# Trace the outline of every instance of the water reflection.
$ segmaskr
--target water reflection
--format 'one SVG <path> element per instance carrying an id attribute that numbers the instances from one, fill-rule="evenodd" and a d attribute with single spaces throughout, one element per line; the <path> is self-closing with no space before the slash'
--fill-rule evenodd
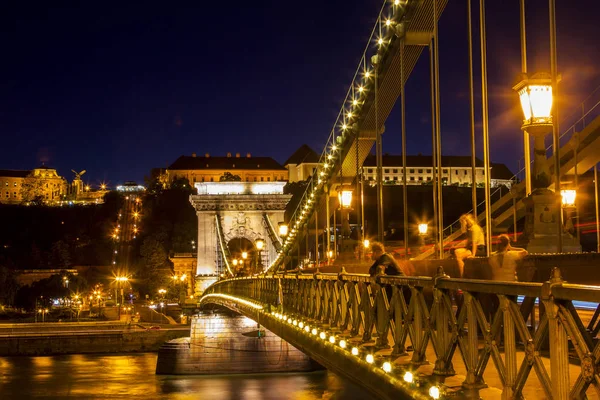
<path id="1" fill-rule="evenodd" d="M 217 399 L 221 400 L 256 399 L 266 400 L 273 399 L 308 400 L 325 399 L 346 400 L 371 399 L 370 395 L 360 388 L 328 371 L 311 373 L 289 374 L 198 376 L 156 376 L 154 372 L 156 363 L 156 354 L 152 353 L 125 355 L 78 355 L 43 357 L 14 357 L 0 358 L 0 398 L 5 399 L 40 398 L 48 399 L 83 398 L 89 399 L 119 398 L 170 399 L 182 400 L 193 399 Z"/>

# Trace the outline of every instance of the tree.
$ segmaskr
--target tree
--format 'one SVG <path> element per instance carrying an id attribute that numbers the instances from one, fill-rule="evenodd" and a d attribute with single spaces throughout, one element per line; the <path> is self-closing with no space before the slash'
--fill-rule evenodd
<path id="1" fill-rule="evenodd" d="M 233 174 L 229 172 L 225 172 L 220 178 L 219 181 L 222 182 L 238 182 L 242 181 L 241 177 L 238 175 L 233 175 Z"/>
<path id="2" fill-rule="evenodd" d="M 143 242 L 140 249 L 140 254 L 142 258 L 141 262 L 138 266 L 137 275 L 140 286 L 140 292 L 155 293 L 158 289 L 168 278 L 168 273 L 166 273 L 169 268 L 168 262 L 167 253 L 162 243 L 154 237 L 146 237 Z"/>
<path id="3" fill-rule="evenodd" d="M 42 180 L 32 176 L 27 176 L 29 177 L 24 178 L 21 188 L 21 196 L 24 203 L 30 203 L 43 204 L 45 199 L 44 194 L 44 184 Z"/>
<path id="4" fill-rule="evenodd" d="M 68 269 L 71 265 L 71 256 L 69 246 L 63 240 L 59 240 L 52 245 L 50 257 L 50 263 L 53 268 Z"/>
<path id="5" fill-rule="evenodd" d="M 16 275 L 15 271 L 4 266 L 0 266 L 0 304 L 7 305 L 14 305 L 15 296 L 19 288 L 19 285 L 16 279 Z"/>

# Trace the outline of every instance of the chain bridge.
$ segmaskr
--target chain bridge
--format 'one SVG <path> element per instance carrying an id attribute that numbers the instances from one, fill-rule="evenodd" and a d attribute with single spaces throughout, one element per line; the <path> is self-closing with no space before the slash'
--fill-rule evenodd
<path id="1" fill-rule="evenodd" d="M 441 188 L 441 160 L 438 47 L 438 21 L 448 1 L 444 0 L 385 0 L 316 168 L 296 208 L 283 215 L 284 203 L 290 200 L 279 193 L 276 207 L 262 208 L 260 195 L 252 198 L 255 205 L 242 211 L 253 216 L 252 223 L 238 222 L 234 228 L 223 228 L 225 210 L 240 211 L 224 194 L 217 207 L 204 214 L 203 237 L 212 237 L 209 251 L 217 251 L 216 258 L 203 250 L 203 275 L 209 277 L 199 301 L 201 305 L 220 305 L 235 311 L 257 322 L 325 367 L 361 385 L 380 398 L 539 398 L 558 399 L 600 398 L 600 346 L 597 336 L 600 330 L 600 287 L 570 283 L 562 278 L 561 271 L 570 278 L 579 269 L 560 257 L 548 256 L 545 262 L 556 268 L 534 282 L 504 282 L 450 277 L 443 269 L 444 247 L 462 234 L 455 224 L 443 227 Z M 375 144 L 378 159 L 381 155 L 381 139 L 387 119 L 398 99 L 404 121 L 405 108 L 404 87 L 421 54 L 429 52 L 434 183 L 436 247 L 417 256 L 422 259 L 437 256 L 438 268 L 427 276 L 393 276 L 347 273 L 342 263 L 340 273 L 321 273 L 317 238 L 314 274 L 301 269 L 300 246 L 311 230 L 330 232 L 329 220 L 333 212 L 332 203 L 347 186 L 360 192 L 360 168 Z M 555 140 L 555 156 L 545 161 L 554 172 L 549 181 L 590 170 L 600 159 L 600 102 L 585 111 Z M 485 60 L 485 0 L 478 1 L 481 41 L 485 168 L 486 213 L 477 215 L 480 222 L 485 223 L 488 252 L 492 233 L 505 232 L 510 221 L 525 217 L 525 183 L 515 183 L 512 191 L 491 204 L 489 180 L 489 145 L 486 141 L 487 123 L 487 96 Z M 262 271 L 236 278 L 230 267 L 231 255 L 225 242 L 233 238 L 231 229 L 246 229 L 242 235 L 252 238 L 256 231 L 270 240 Z M 594 273 L 599 258 L 583 256 L 578 263 Z M 378 165 L 378 208 L 382 208 L 382 176 Z M 284 220 L 290 231 L 278 235 L 273 224 Z M 378 238 L 382 239 L 383 220 L 378 212 Z M 468 0 L 469 32 L 471 36 L 471 1 Z M 192 200 L 197 207 L 204 201 L 199 194 Z M 403 121 L 402 134 L 403 148 L 407 138 Z M 242 193 L 233 200 L 245 201 Z M 361 227 L 358 239 L 364 239 Z"/>

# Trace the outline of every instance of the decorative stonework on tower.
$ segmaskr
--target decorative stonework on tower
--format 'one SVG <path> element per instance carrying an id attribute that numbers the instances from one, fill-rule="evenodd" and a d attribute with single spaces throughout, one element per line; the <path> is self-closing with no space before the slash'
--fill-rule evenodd
<path id="1" fill-rule="evenodd" d="M 272 241 L 273 233 L 268 225 L 275 226 L 284 221 L 285 208 L 292 196 L 283 193 L 284 182 L 208 182 L 195 184 L 199 194 L 190 196 L 190 200 L 196 211 L 198 218 L 197 262 L 196 277 L 196 294 L 200 294 L 222 274 L 231 276 L 241 273 L 241 269 L 233 268 L 232 259 L 237 259 L 236 252 L 251 253 L 252 257 L 245 261 L 247 266 L 252 264 L 252 272 L 260 272 L 259 268 L 265 268 L 277 255 L 275 246 Z M 264 249 L 257 250 L 255 244 L 258 239 L 264 240 Z M 220 223 L 220 228 L 217 223 L 217 218 Z"/>

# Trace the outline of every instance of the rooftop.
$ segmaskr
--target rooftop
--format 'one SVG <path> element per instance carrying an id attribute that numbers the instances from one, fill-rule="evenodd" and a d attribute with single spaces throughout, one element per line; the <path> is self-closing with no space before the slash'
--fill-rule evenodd
<path id="1" fill-rule="evenodd" d="M 242 170 L 284 170 L 286 169 L 271 157 L 238 157 L 237 155 L 234 157 L 229 156 L 225 157 L 200 156 L 202 157 L 190 156 L 181 156 L 172 164 L 167 168 L 170 170 L 229 170 L 235 169 Z"/>
<path id="2" fill-rule="evenodd" d="M 284 164 L 284 166 L 289 164 L 293 164 L 298 165 L 304 163 L 319 163 L 319 155 L 311 148 L 308 145 L 304 144 L 294 152 L 288 159 Z"/>

